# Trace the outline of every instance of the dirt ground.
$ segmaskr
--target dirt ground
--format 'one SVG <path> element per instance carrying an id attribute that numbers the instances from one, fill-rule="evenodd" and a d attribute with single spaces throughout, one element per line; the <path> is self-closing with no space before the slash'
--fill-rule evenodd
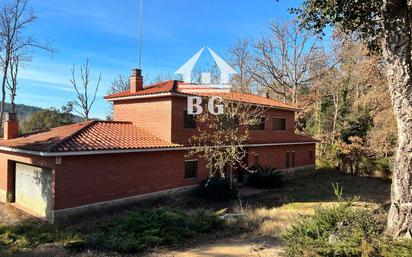
<path id="1" fill-rule="evenodd" d="M 144 257 L 204 257 L 208 256 L 219 257 L 241 257 L 245 256 L 275 257 L 282 256 L 283 250 L 280 240 L 267 237 L 244 235 L 226 239 L 216 242 L 207 243 L 186 251 L 173 251 L 165 253 L 148 254 Z"/>
<path id="2" fill-rule="evenodd" d="M 281 257 L 283 251 L 280 241 L 272 238 L 262 237 L 258 236 L 242 235 L 240 236 L 224 239 L 217 242 L 210 242 L 187 250 L 173 251 L 159 249 L 154 251 L 156 252 L 143 255 L 145 257 L 226 257 L 246 257 L 250 256 L 269 257 Z M 33 249 L 13 255 L 13 257 L 133 257 L 142 255 L 136 255 L 101 253 L 91 251 L 82 253 L 73 253 L 65 250 L 63 246 L 57 245 L 45 245 L 37 249 Z"/>
<path id="3" fill-rule="evenodd" d="M 12 225 L 16 224 L 25 220 L 32 219 L 29 215 L 18 209 L 9 204 L 6 204 L 0 203 L 0 224 Z"/>

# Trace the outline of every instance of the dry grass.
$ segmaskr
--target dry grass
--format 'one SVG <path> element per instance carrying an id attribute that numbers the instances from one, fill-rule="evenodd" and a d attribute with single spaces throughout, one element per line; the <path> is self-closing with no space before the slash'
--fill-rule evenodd
<path id="1" fill-rule="evenodd" d="M 295 219 L 300 216 L 307 216 L 314 215 L 316 208 L 329 206 L 337 203 L 335 202 L 296 202 L 283 205 L 283 206 L 272 208 L 254 208 L 247 206 L 242 208 L 238 206 L 235 210 L 236 215 L 228 220 L 228 224 L 240 231 L 253 231 L 263 236 L 275 237 L 276 238 L 280 236 L 290 225 L 294 223 Z M 372 208 L 373 209 L 379 208 L 378 204 L 362 202 L 357 202 L 355 206 Z"/>
<path id="2" fill-rule="evenodd" d="M 273 190 L 266 190 L 261 193 L 242 197 L 243 209 L 237 201 L 227 202 L 202 201 L 191 195 L 185 195 L 161 198 L 143 202 L 126 209 L 99 213 L 93 218 L 89 217 L 82 223 L 78 223 L 74 226 L 91 227 L 118 219 L 137 209 L 149 209 L 161 207 L 183 208 L 187 213 L 193 213 L 199 210 L 207 210 L 213 212 L 218 210 L 225 209 L 232 213 L 241 214 L 235 218 L 228 219 L 228 223 L 234 227 L 235 236 L 229 231 L 220 233 L 213 238 L 199 242 L 194 242 L 189 249 L 181 249 L 178 253 L 165 250 L 165 254 L 160 256 L 266 256 L 263 252 L 269 250 L 281 251 L 282 246 L 278 236 L 300 215 L 313 215 L 315 208 L 335 203 L 337 198 L 333 195 L 332 183 L 339 183 L 343 188 L 343 193 L 345 197 L 359 196 L 359 204 L 369 203 L 373 207 L 380 206 L 389 200 L 390 182 L 384 179 L 359 177 L 339 173 L 332 171 L 314 171 L 312 176 L 293 179 L 286 182 L 281 188 Z M 42 246 L 37 249 L 29 249 L 22 256 L 76 256 L 80 257 L 87 256 L 125 256 L 120 254 L 112 255 L 105 253 L 82 253 L 76 254 L 68 252 L 60 245 Z M 254 251 L 255 245 L 267 245 L 265 250 Z M 269 252 L 268 256 L 277 256 L 274 252 Z M 155 256 L 159 256 L 153 248 Z"/>
<path id="3" fill-rule="evenodd" d="M 334 204 L 337 200 L 333 190 L 332 184 L 339 184 L 343 189 L 343 196 L 352 198 L 357 196 L 358 200 L 356 205 L 376 209 L 386 204 L 389 198 L 390 181 L 379 178 L 373 178 L 359 177 L 325 170 L 315 172 L 312 176 L 293 179 L 287 182 L 279 189 L 271 190 L 243 199 L 243 207 L 239 204 L 235 204 L 232 211 L 238 215 L 231 218 L 228 223 L 240 231 L 248 232 L 253 231 L 263 236 L 278 237 L 291 225 L 298 216 L 307 215 L 313 215 L 316 208 Z"/>
<path id="4" fill-rule="evenodd" d="M 254 231 L 261 235 L 275 237 L 279 236 L 288 226 L 292 224 L 296 217 L 303 215 L 313 215 L 315 208 L 329 204 L 328 202 L 319 203 L 294 203 L 286 204 L 280 207 L 274 208 L 254 208 L 247 206 L 242 208 L 238 206 L 235 210 L 235 213 L 239 215 L 228 219 L 228 224 L 240 231 Z"/>

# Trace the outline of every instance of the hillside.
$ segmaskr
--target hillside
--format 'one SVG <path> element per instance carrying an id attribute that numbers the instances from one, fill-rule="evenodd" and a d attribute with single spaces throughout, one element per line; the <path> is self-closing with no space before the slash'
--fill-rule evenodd
<path id="1" fill-rule="evenodd" d="M 16 107 L 18 118 L 21 121 L 28 119 L 32 114 L 39 111 L 43 110 L 45 109 L 40 107 L 22 104 L 16 104 Z M 8 112 L 10 109 L 10 103 L 5 102 L 5 112 Z M 80 121 L 83 119 L 79 116 L 75 115 L 75 118 L 74 118 L 76 122 Z"/>
<path id="2" fill-rule="evenodd" d="M 43 108 L 22 104 L 16 104 L 16 108 L 18 117 L 18 119 L 22 121 L 23 120 L 27 119 L 32 113 L 37 112 L 43 110 Z M 5 112 L 9 112 L 10 108 L 10 103 L 5 103 Z"/>

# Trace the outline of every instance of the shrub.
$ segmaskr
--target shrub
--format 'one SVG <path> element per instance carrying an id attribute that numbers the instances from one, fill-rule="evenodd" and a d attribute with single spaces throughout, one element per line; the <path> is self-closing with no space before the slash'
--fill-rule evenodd
<path id="1" fill-rule="evenodd" d="M 386 222 L 386 215 L 369 209 L 364 207 L 355 207 L 353 203 L 355 199 L 344 200 L 342 197 L 342 188 L 334 185 L 334 192 L 338 199 L 338 203 L 331 207 L 317 208 L 314 216 L 302 216 L 290 227 L 286 231 L 282 236 L 286 244 L 286 256 L 311 256 L 348 257 L 404 257 L 411 256 L 412 250 L 412 240 L 394 241 L 387 238 L 384 233 Z"/>
<path id="2" fill-rule="evenodd" d="M 34 247 L 42 244 L 49 243 L 58 242 L 65 243 L 80 239 L 80 234 L 72 232 L 64 231 L 65 230 L 59 231 L 52 225 L 34 222 L 28 222 L 12 226 L 0 225 L 0 255 L 3 253 L 2 250 L 7 250 L 16 251 L 30 247 Z"/>
<path id="3" fill-rule="evenodd" d="M 384 231 L 385 224 L 385 220 L 375 215 L 369 210 L 364 208 L 357 208 L 353 206 L 351 201 L 337 203 L 334 207 L 319 208 L 315 210 L 315 215 L 310 217 L 302 217 L 283 234 L 283 238 L 287 245 L 286 252 L 287 256 L 339 256 L 343 257 L 362 256 L 372 256 L 371 253 L 377 251 L 376 241 Z"/>
<path id="4" fill-rule="evenodd" d="M 338 161 L 334 160 L 332 160 L 324 158 L 320 158 L 316 160 L 316 167 L 318 167 L 320 169 L 336 169 L 338 165 Z"/>
<path id="5" fill-rule="evenodd" d="M 386 178 L 389 178 L 390 176 L 393 165 L 393 159 L 389 157 L 382 157 L 377 160 L 377 164 L 376 165 L 378 170 L 382 172 Z"/>
<path id="6" fill-rule="evenodd" d="M 191 238 L 214 231 L 223 227 L 224 222 L 215 215 L 200 212 L 189 216 L 182 209 L 161 208 L 153 210 L 139 210 L 111 224 L 98 227 L 97 230 L 88 234 L 83 242 L 77 242 L 70 248 L 90 248 L 100 250 L 105 250 L 119 252 L 140 252 L 149 248 L 161 246 L 175 246 L 181 244 Z"/>
<path id="7" fill-rule="evenodd" d="M 224 201 L 236 198 L 238 193 L 237 189 L 234 186 L 230 189 L 230 178 L 224 178 L 216 176 L 204 180 L 200 182 L 197 192 L 198 196 L 209 200 L 213 200 Z"/>
<path id="8" fill-rule="evenodd" d="M 362 170 L 362 174 L 368 176 L 373 176 L 375 171 L 376 165 L 375 161 L 372 157 L 368 156 L 362 156 L 360 161 L 360 165 Z"/>
<path id="9" fill-rule="evenodd" d="M 267 166 L 263 167 L 259 165 L 256 167 L 251 168 L 252 171 L 249 176 L 249 184 L 254 187 L 261 188 L 273 188 L 280 187 L 282 183 L 282 175 L 280 171 L 277 171 L 273 168 Z"/>

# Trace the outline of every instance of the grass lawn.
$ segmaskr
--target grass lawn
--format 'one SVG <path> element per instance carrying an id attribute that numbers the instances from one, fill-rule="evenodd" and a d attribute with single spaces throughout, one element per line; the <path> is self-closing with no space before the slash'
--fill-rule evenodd
<path id="1" fill-rule="evenodd" d="M 52 244 L 59 248 L 59 256 L 81 256 L 81 253 L 71 252 L 66 251 L 64 246 L 79 250 L 92 249 L 98 252 L 137 252 L 141 253 L 155 249 L 188 249 L 206 242 L 210 244 L 219 239 L 232 237 L 239 234 L 247 234 L 277 238 L 296 217 L 301 214 L 313 214 L 315 208 L 320 205 L 326 205 L 337 200 L 333 192 L 332 183 L 338 183 L 342 188 L 345 197 L 359 196 L 359 204 L 369 203 L 373 207 L 385 205 L 389 199 L 390 185 L 389 181 L 377 178 L 370 178 L 339 174 L 333 171 L 314 171 L 313 175 L 309 177 L 299 178 L 288 181 L 279 189 L 267 190 L 259 194 L 243 198 L 241 202 L 235 201 L 220 203 L 199 200 L 193 196 L 186 195 L 179 197 L 168 198 L 166 197 L 144 202 L 125 210 L 114 212 L 106 212 L 95 217 L 82 220 L 71 226 L 60 229 L 50 225 L 34 223 L 14 226 L 0 225 L 0 255 L 12 254 L 18 251 L 23 251 L 23 256 L 44 249 L 44 244 Z M 240 218 L 230 219 L 225 223 L 217 217 L 216 212 L 238 213 Z"/>

